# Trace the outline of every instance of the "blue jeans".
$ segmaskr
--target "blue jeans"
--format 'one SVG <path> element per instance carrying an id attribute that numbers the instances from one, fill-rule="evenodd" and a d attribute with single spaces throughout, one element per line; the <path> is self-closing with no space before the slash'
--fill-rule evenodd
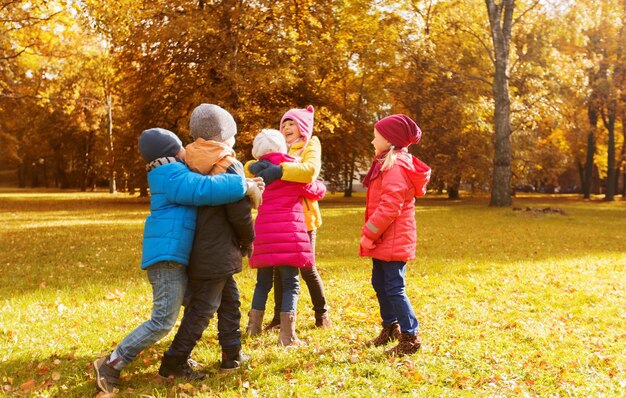
<path id="1" fill-rule="evenodd" d="M 308 268 L 301 268 L 300 271 L 302 278 L 306 284 L 311 297 L 314 312 L 317 315 L 325 314 L 328 310 L 324 289 L 324 286 L 321 278 L 314 263 L 312 267 Z M 281 311 L 282 303 L 282 296 L 283 292 L 281 278 L 276 266 L 274 274 L 274 297 L 275 301 L 274 316 L 275 321 L 280 319 L 279 311 Z M 315 229 L 308 232 L 310 239 L 313 253 L 315 253 L 316 237 L 316 231 Z"/>
<path id="2" fill-rule="evenodd" d="M 116 349 L 113 357 L 119 357 L 124 365 L 132 362 L 141 351 L 150 346 L 168 334 L 175 324 L 183 301 L 187 284 L 187 274 L 184 266 L 178 263 L 166 261 L 157 263 L 147 268 L 147 275 L 153 289 L 153 305 L 151 319 L 143 323 L 126 336 Z"/>
<path id="3" fill-rule="evenodd" d="M 276 267 L 266 267 L 257 269 L 257 280 L 254 293 L 252 300 L 252 308 L 256 310 L 264 311 L 269 293 L 272 288 L 274 268 L 278 268 L 281 278 L 283 291 L 282 296 L 281 312 L 296 312 L 299 289 L 299 271 L 298 267 L 282 266 Z"/>
<path id="4" fill-rule="evenodd" d="M 230 347 L 241 344 L 240 319 L 241 320 L 239 291 L 233 275 L 224 278 L 203 280 L 189 280 L 190 301 L 185 308 L 184 314 L 180 326 L 166 355 L 188 357 L 216 312 L 218 316 L 218 340 L 222 347 Z"/>
<path id="5" fill-rule="evenodd" d="M 373 258 L 372 276 L 371 280 L 378 299 L 383 326 L 388 326 L 398 321 L 402 333 L 416 334 L 419 325 L 405 290 L 405 284 L 406 262 L 388 262 Z"/>

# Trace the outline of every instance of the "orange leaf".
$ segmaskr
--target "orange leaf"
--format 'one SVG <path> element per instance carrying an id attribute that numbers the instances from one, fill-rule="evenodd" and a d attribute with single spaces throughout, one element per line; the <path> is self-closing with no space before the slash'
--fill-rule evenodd
<path id="1" fill-rule="evenodd" d="M 33 379 L 31 379 L 20 385 L 20 389 L 25 392 L 29 392 L 33 390 L 35 386 L 35 380 Z"/>

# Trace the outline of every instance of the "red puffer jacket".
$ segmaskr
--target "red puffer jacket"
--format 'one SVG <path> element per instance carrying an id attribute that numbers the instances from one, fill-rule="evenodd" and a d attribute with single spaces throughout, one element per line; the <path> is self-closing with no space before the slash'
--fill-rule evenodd
<path id="1" fill-rule="evenodd" d="M 424 163 L 407 152 L 398 152 L 396 165 L 389 170 L 383 172 L 370 181 L 366 196 L 365 224 L 362 229 L 361 234 L 374 242 L 375 247 L 371 250 L 360 246 L 360 255 L 371 257 L 385 261 L 408 261 L 415 258 L 416 246 L 416 229 L 414 208 L 415 196 L 423 196 L 426 191 L 426 186 L 430 178 L 431 168 Z"/>

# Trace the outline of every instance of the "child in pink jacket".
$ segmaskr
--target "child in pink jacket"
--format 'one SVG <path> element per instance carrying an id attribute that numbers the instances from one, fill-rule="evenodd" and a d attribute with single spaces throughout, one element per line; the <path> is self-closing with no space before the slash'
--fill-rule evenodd
<path id="1" fill-rule="evenodd" d="M 415 197 L 424 195 L 431 171 L 427 165 L 408 152 L 409 145 L 418 143 L 421 137 L 421 130 L 414 121 L 405 115 L 398 114 L 383 118 L 375 124 L 373 143 L 376 155 L 363 183 L 367 187 L 365 221 L 361 234 L 360 255 L 372 257 L 373 264 L 371 281 L 379 303 L 383 329 L 378 337 L 368 342 L 368 345 L 379 346 L 398 339 L 400 344 L 386 351 L 390 355 L 414 354 L 422 345 L 418 329 L 418 323 L 405 289 L 406 262 L 415 258 L 416 244 L 416 231 L 414 207 Z"/>
<path id="2" fill-rule="evenodd" d="M 255 288 L 247 333 L 253 336 L 261 331 L 263 317 L 269 292 L 272 287 L 274 267 L 278 267 L 283 287 L 282 302 L 280 316 L 280 328 L 279 343 L 286 347 L 300 344 L 295 332 L 296 312 L 299 288 L 299 268 L 313 267 L 314 255 L 303 212 L 302 197 L 316 201 L 322 199 L 326 190 L 325 186 L 319 181 L 309 184 L 297 183 L 280 180 L 276 180 L 266 186 L 255 223 L 255 238 L 252 255 L 249 262 L 251 267 L 257 269 L 257 282 Z M 296 158 L 288 154 L 284 136 L 277 130 L 266 129 L 257 135 L 253 142 L 252 154 L 258 160 L 265 160 L 277 165 L 286 162 L 295 162 Z M 250 172 L 255 173 L 255 167 L 259 162 L 249 165 Z"/>

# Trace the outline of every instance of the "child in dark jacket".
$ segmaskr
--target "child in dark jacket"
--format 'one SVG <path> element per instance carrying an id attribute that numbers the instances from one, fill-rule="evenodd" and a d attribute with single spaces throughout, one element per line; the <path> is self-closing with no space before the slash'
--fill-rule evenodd
<path id="1" fill-rule="evenodd" d="M 203 206 L 199 208 L 194 239 L 188 269 L 188 302 L 179 328 L 171 345 L 163 357 L 159 373 L 162 377 L 184 376 L 185 363 L 216 311 L 218 322 L 218 338 L 222 351 L 221 371 L 228 371 L 238 367 L 248 358 L 241 353 L 240 310 L 240 295 L 233 275 L 242 271 L 242 256 L 250 254 L 254 237 L 250 199 L 244 198 L 236 202 L 219 206 Z M 190 130 L 195 141 L 187 146 L 186 162 L 189 168 L 200 173 L 214 175 L 223 174 L 244 176 L 242 164 L 236 159 L 233 149 L 237 127 L 230 113 L 215 104 L 201 104 L 191 113 Z M 257 197 L 260 201 L 260 190 Z"/>
<path id="2" fill-rule="evenodd" d="M 140 352 L 165 336 L 175 325 L 187 286 L 187 274 L 185 269 L 189 262 L 197 213 L 197 205 L 221 205 L 240 201 L 252 185 L 239 175 L 204 176 L 193 172 L 183 163 L 185 151 L 179 138 L 173 133 L 164 129 L 155 128 L 143 131 L 138 142 L 141 155 L 147 165 L 150 194 L 150 215 L 145 221 L 141 268 L 146 270 L 153 290 L 153 306 L 151 318 L 131 332 L 109 356 L 94 361 L 97 387 L 107 393 L 113 393 L 119 387 L 121 370 L 136 358 Z M 187 374 L 193 379 L 194 374 L 187 364 Z"/>

